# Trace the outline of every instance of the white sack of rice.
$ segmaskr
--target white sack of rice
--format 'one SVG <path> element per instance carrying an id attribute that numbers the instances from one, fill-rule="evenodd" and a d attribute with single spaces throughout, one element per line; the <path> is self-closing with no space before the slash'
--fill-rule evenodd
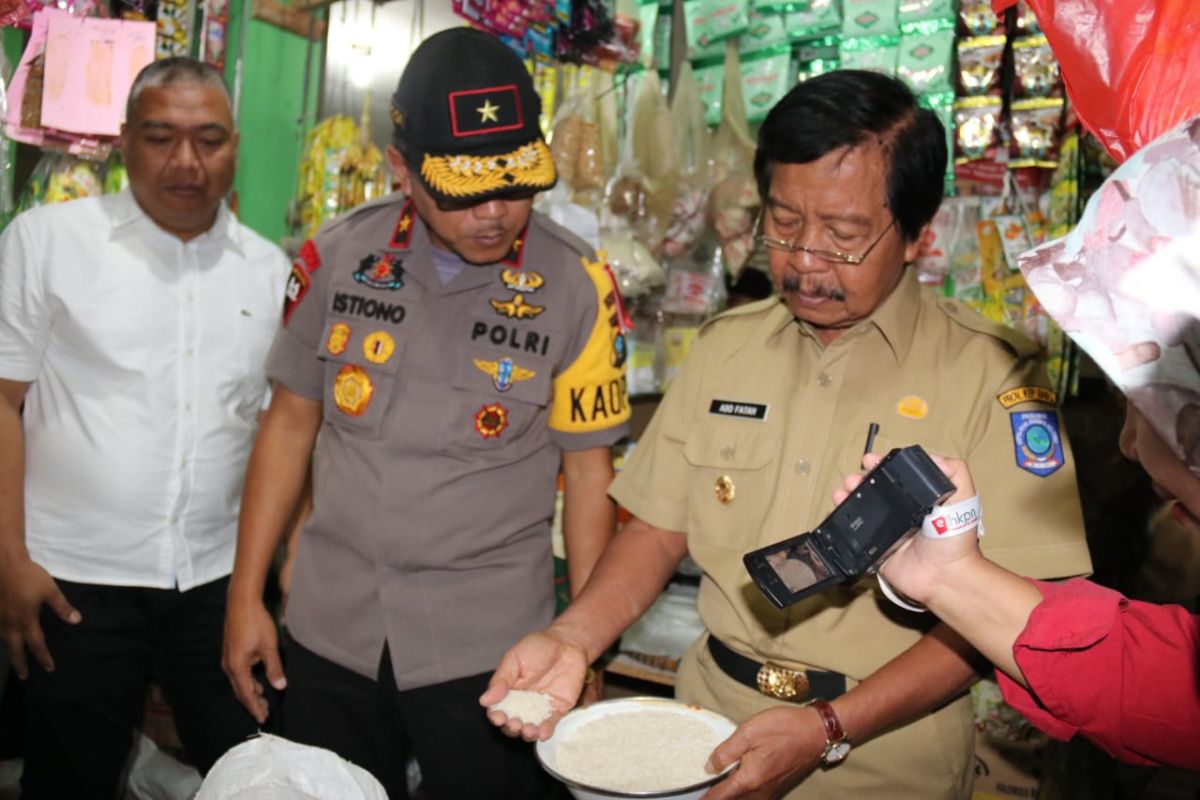
<path id="1" fill-rule="evenodd" d="M 551 716 L 554 711 L 550 695 L 534 691 L 510 689 L 506 695 L 497 703 L 489 707 L 489 711 L 498 711 L 503 713 L 510 719 L 517 719 L 527 724 L 539 725 Z"/>
<path id="2" fill-rule="evenodd" d="M 702 782 L 713 777 L 703 769 L 710 755 L 722 738 L 705 722 L 683 715 L 666 711 L 643 710 L 624 714 L 610 714 L 582 724 L 558 745 L 555 751 L 555 769 L 563 776 L 581 784 L 612 791 L 650 792 L 671 790 Z"/>

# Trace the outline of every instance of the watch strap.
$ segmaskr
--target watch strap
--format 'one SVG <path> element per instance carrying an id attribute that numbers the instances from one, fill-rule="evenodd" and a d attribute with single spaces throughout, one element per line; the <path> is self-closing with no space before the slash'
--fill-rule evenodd
<path id="1" fill-rule="evenodd" d="M 826 733 L 826 747 L 821 760 L 829 764 L 827 757 L 831 755 L 835 746 L 844 743 L 848 745 L 849 741 L 835 710 L 829 702 L 821 699 L 815 699 L 809 705 L 816 711 L 820 717 Z M 841 751 L 835 759 L 839 761 L 844 758 L 845 753 Z M 843 750 L 849 748 L 839 748 Z"/>

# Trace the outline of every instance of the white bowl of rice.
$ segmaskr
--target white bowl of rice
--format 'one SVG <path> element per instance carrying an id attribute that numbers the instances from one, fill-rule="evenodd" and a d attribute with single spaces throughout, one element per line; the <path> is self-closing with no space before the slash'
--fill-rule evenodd
<path id="1" fill-rule="evenodd" d="M 648 697 L 636 697 L 604 701 L 571 711 L 559 722 L 551 739 L 537 742 L 536 754 L 545 770 L 566 785 L 576 800 L 604 800 L 608 798 L 659 798 L 675 800 L 697 800 L 711 786 L 724 778 L 736 765 L 732 765 L 717 776 L 703 770 L 713 749 L 731 735 L 737 726 L 728 718 L 707 709 L 667 699 Z"/>

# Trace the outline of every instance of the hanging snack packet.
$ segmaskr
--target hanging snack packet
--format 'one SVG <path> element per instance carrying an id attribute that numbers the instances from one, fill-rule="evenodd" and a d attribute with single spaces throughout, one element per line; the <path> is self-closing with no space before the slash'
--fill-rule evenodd
<path id="1" fill-rule="evenodd" d="M 790 71 L 790 48 L 783 46 L 754 53 L 740 59 L 740 69 L 747 121 L 752 123 L 762 121 L 769 111 L 784 95 L 793 83 Z"/>
<path id="2" fill-rule="evenodd" d="M 740 37 L 739 46 L 740 52 L 744 54 L 788 43 L 788 36 L 784 26 L 784 17 L 779 14 L 755 14 L 751 13 L 748 30 Z"/>
<path id="3" fill-rule="evenodd" d="M 932 20 L 908 25 L 905 32 L 901 38 L 897 74 L 916 94 L 954 92 L 953 72 L 955 37 L 952 21 Z"/>
<path id="4" fill-rule="evenodd" d="M 1006 39 L 1002 34 L 965 39 L 957 42 L 960 95 L 973 96 L 992 94 L 999 94 L 1001 86 L 1000 81 L 1004 48 Z"/>
<path id="5" fill-rule="evenodd" d="M 900 33 L 897 17 L 897 7 L 896 0 L 843 0 L 843 12 L 842 33 L 844 37 L 894 36 Z"/>
<path id="6" fill-rule="evenodd" d="M 724 59 L 709 59 L 696 62 L 693 66 L 694 76 L 701 102 L 704 108 L 704 121 L 706 125 L 713 126 L 717 125 L 721 120 L 724 79 Z"/>
<path id="7" fill-rule="evenodd" d="M 954 0 L 900 0 L 897 11 L 898 22 L 902 27 L 908 23 L 931 20 L 949 20 L 952 28 L 955 17 L 955 7 Z"/>
<path id="8" fill-rule="evenodd" d="M 1015 76 L 1014 93 L 1016 97 L 1047 97 L 1060 95 L 1059 67 L 1044 33 L 1012 40 Z"/>
<path id="9" fill-rule="evenodd" d="M 958 16 L 960 32 L 965 36 L 984 36 L 1004 33 L 1003 21 L 993 10 L 989 0 L 962 0 Z"/>
<path id="10" fill-rule="evenodd" d="M 840 32 L 842 20 L 838 4 L 833 0 L 811 0 L 808 9 L 788 13 L 785 17 L 785 27 L 791 40 L 802 40 L 818 37 Z"/>
<path id="11" fill-rule="evenodd" d="M 685 0 L 683 4 L 683 11 L 685 27 L 685 40 L 687 57 L 692 60 L 723 54 L 723 42 L 712 42 L 710 37 L 707 14 L 710 0 Z"/>
<path id="12" fill-rule="evenodd" d="M 857 69 L 875 72 L 892 77 L 896 76 L 900 50 L 900 38 L 896 36 L 864 37 L 844 38 L 841 43 L 839 52 L 842 69 Z"/>
<path id="13" fill-rule="evenodd" d="M 956 136 L 955 141 L 955 164 L 963 164 L 969 161 L 993 157 L 998 141 L 998 129 L 1001 116 L 1003 103 L 999 96 L 959 98 L 954 104 Z"/>
<path id="14" fill-rule="evenodd" d="M 841 36 L 829 36 L 802 42 L 796 49 L 796 60 L 793 71 L 799 82 L 841 68 L 840 51 Z"/>
<path id="15" fill-rule="evenodd" d="M 1025 1 L 1019 0 L 1016 4 L 1015 25 L 1015 31 L 1018 36 L 1035 34 L 1043 32 L 1036 16 Z"/>
<path id="16" fill-rule="evenodd" d="M 1010 168 L 1028 167 L 1032 166 L 1050 168 L 1057 166 L 1058 133 L 1065 103 L 1062 98 L 1031 98 L 1012 102 L 1011 110 L 1011 124 L 1012 136 Z"/>
<path id="17" fill-rule="evenodd" d="M 749 28 L 749 15 L 748 0 L 705 0 L 704 4 L 708 30 L 708 38 L 710 42 L 717 42 L 729 38 L 739 36 Z"/>

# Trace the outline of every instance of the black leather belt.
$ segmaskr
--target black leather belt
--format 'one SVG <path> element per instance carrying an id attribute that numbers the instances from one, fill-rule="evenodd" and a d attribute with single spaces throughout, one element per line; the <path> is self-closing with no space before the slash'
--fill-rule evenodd
<path id="1" fill-rule="evenodd" d="M 770 662 L 763 663 L 738 654 L 716 638 L 710 635 L 708 641 L 708 648 L 716 664 L 731 678 L 770 697 L 793 702 L 802 703 L 817 699 L 832 700 L 846 692 L 846 677 L 838 673 L 814 670 L 796 670 Z"/>

